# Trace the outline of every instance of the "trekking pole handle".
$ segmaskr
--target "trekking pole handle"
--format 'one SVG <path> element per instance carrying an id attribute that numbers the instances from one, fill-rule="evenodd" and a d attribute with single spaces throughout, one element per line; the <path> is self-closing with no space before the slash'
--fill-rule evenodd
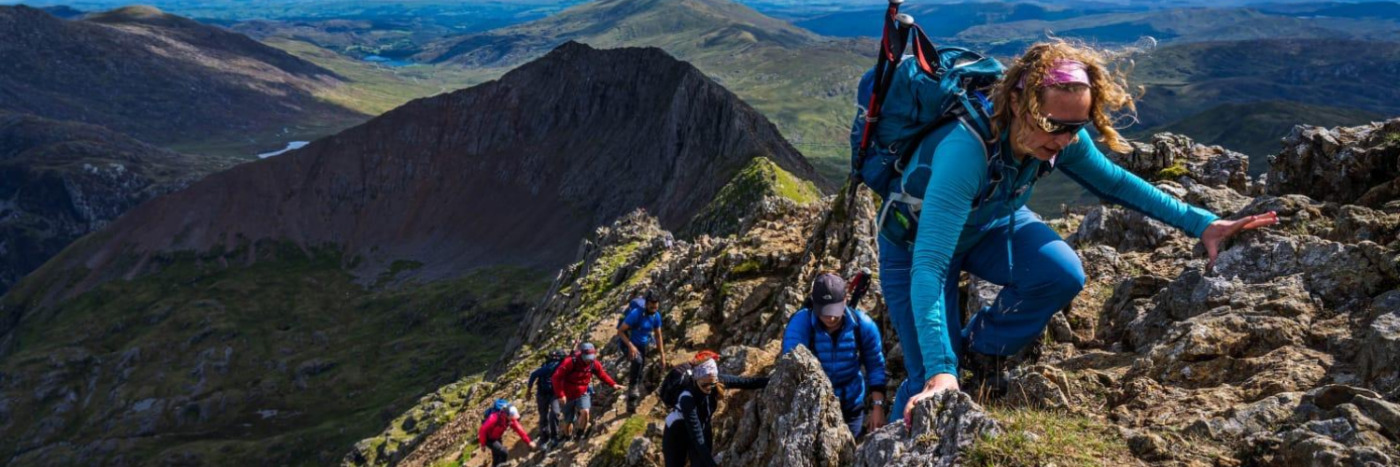
<path id="1" fill-rule="evenodd" d="M 889 0 L 890 5 L 900 5 L 904 3 L 904 0 Z"/>
<path id="2" fill-rule="evenodd" d="M 901 28 L 907 29 L 913 27 L 915 23 L 914 19 L 911 15 L 902 13 L 895 17 L 896 21 Z"/>

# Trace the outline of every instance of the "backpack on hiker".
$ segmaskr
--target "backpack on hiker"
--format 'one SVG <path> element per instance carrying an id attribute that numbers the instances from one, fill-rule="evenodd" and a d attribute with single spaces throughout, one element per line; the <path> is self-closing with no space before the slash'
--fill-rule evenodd
<path id="1" fill-rule="evenodd" d="M 674 366 L 663 379 L 659 391 L 661 400 L 665 407 L 671 408 L 675 407 L 679 400 L 680 395 L 689 387 L 692 385 L 693 379 L 692 370 L 694 365 L 690 361 Z"/>
<path id="2" fill-rule="evenodd" d="M 893 242 L 912 248 L 922 204 L 922 196 L 930 177 L 926 160 L 911 167 L 916 150 L 927 136 L 946 124 L 958 122 L 982 139 L 990 173 L 998 150 L 998 135 L 992 134 L 990 90 L 1005 74 L 1005 67 L 991 57 L 960 47 L 936 47 L 910 15 L 898 14 L 899 0 L 892 0 L 886 15 L 880 53 L 875 67 L 863 76 L 858 87 L 856 101 L 858 112 L 852 124 L 851 190 L 864 183 L 884 200 L 877 221 L 881 235 Z M 994 183 L 972 202 L 974 209 L 991 196 Z M 906 43 L 913 46 L 912 55 L 904 55 Z M 1000 173 L 993 173 L 991 179 L 998 182 Z"/>
<path id="3" fill-rule="evenodd" d="M 486 410 L 483 417 L 483 423 L 490 418 L 491 415 L 508 410 L 511 405 L 510 401 L 506 399 L 498 398 Z"/>

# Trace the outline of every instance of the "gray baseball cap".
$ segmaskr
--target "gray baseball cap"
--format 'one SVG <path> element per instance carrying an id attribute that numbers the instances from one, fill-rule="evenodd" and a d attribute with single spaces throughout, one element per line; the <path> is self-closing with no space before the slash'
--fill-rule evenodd
<path id="1" fill-rule="evenodd" d="M 810 297 L 813 308 L 817 310 L 820 316 L 843 316 L 846 311 L 846 280 L 835 274 L 825 273 L 819 275 L 814 281 Z"/>

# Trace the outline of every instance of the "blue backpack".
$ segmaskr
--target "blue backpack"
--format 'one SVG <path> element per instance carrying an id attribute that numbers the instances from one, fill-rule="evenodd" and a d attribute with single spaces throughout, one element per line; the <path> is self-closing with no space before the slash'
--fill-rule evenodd
<path id="1" fill-rule="evenodd" d="M 498 398 L 493 403 L 485 412 L 483 419 L 483 423 L 493 414 L 507 410 L 511 405 L 509 400 Z"/>
<path id="2" fill-rule="evenodd" d="M 960 123 L 979 136 L 984 145 L 990 173 L 998 152 L 998 136 L 991 132 L 991 105 L 988 94 L 1005 73 L 1004 66 L 991 57 L 960 47 L 935 47 L 924 32 L 904 14 L 896 23 L 887 23 L 886 34 L 876 66 L 861 78 L 856 99 L 858 110 L 852 126 L 851 178 L 854 182 L 868 186 L 885 201 L 877 219 L 881 236 L 912 249 L 924 191 L 930 178 L 927 170 L 930 161 L 919 161 L 910 169 L 911 160 L 926 136 L 947 124 Z M 993 185 L 989 184 L 987 191 L 973 200 L 974 209 L 991 197 Z M 913 55 L 903 55 L 907 36 L 912 32 Z M 995 172 L 990 179 L 999 180 Z"/>

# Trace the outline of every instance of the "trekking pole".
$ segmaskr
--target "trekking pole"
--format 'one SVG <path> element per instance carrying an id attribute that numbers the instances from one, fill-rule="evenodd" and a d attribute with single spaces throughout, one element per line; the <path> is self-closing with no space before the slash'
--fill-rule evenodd
<path id="1" fill-rule="evenodd" d="M 910 27 L 915 23 L 910 15 L 897 13 L 904 0 L 890 0 L 885 19 L 881 43 L 881 48 L 874 71 L 875 81 L 870 100 L 867 104 L 864 128 L 858 152 L 862 156 L 872 143 L 871 133 L 879 119 L 885 93 L 903 54 Z M 855 170 L 859 171 L 863 165 L 864 157 L 858 157 Z"/>

